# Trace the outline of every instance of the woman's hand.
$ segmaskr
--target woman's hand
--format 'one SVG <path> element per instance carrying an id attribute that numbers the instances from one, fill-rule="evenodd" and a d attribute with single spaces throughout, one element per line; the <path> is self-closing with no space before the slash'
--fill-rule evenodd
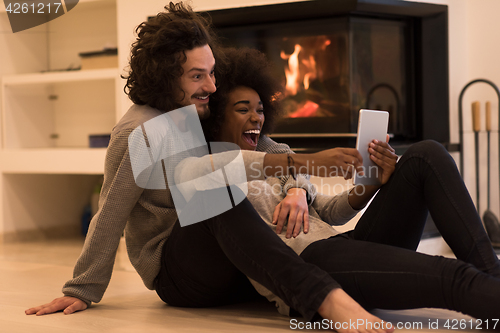
<path id="1" fill-rule="evenodd" d="M 277 225 L 275 233 L 280 234 L 284 225 L 286 225 L 286 221 L 288 217 L 288 224 L 286 234 L 286 238 L 295 237 L 298 235 L 303 223 L 304 229 L 304 233 L 307 233 L 309 228 L 309 211 L 307 201 L 307 194 L 305 190 L 300 188 L 293 188 L 289 189 L 285 198 L 277 205 L 273 214 L 273 224 Z"/>
<path id="2" fill-rule="evenodd" d="M 389 136 L 387 136 L 387 142 L 382 142 L 377 140 L 373 140 L 369 145 L 368 150 L 370 154 L 370 158 L 379 168 L 378 172 L 381 185 L 385 185 L 394 171 L 398 158 L 399 157 L 395 154 L 395 150 L 388 144 L 389 140 Z"/>
<path id="3" fill-rule="evenodd" d="M 25 311 L 26 315 L 36 314 L 37 316 L 56 312 L 61 311 L 65 314 L 71 314 L 77 311 L 81 311 L 87 309 L 87 304 L 81 300 L 77 298 L 68 296 L 66 296 L 55 299 L 51 302 L 37 307 L 31 308 Z"/>
<path id="4" fill-rule="evenodd" d="M 378 167 L 377 171 L 380 185 L 357 185 L 350 191 L 348 199 L 352 208 L 356 209 L 360 209 L 364 208 L 381 186 L 387 183 L 395 169 L 398 157 L 395 153 L 395 150 L 388 144 L 389 136 L 387 136 L 387 142 L 381 142 L 374 139 L 369 145 L 368 150 L 370 154 L 370 158 Z"/>

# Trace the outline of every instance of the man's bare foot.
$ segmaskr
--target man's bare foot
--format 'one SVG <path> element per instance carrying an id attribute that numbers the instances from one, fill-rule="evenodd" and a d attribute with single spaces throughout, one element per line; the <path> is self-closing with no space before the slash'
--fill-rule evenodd
<path id="1" fill-rule="evenodd" d="M 336 288 L 329 293 L 318 310 L 318 312 L 322 317 L 332 321 L 331 327 L 333 327 L 340 333 L 390 333 L 394 331 L 394 327 L 389 323 L 384 321 L 368 312 L 346 293 L 341 288 Z"/>

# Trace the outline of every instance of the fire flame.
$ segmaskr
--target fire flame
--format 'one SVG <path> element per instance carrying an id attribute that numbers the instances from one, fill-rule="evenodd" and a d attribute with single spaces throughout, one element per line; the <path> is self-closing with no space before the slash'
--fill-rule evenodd
<path id="1" fill-rule="evenodd" d="M 314 45 L 305 44 L 304 47 L 299 44 L 294 44 L 294 52 L 288 56 L 282 49 L 280 56 L 283 60 L 288 60 L 284 69 L 286 80 L 286 96 L 293 96 L 303 89 L 308 90 L 312 81 L 319 78 L 321 81 L 322 71 L 318 72 L 317 63 L 315 57 L 315 53 L 319 50 L 324 51 L 332 42 L 323 35 L 313 43 Z M 287 116 L 293 118 L 300 117 L 313 117 L 318 115 L 319 105 L 309 100 L 300 103 L 296 110 Z"/>
<path id="2" fill-rule="evenodd" d="M 288 95 L 296 95 L 302 84 L 306 90 L 309 89 L 310 83 L 313 80 L 317 78 L 317 68 L 315 59 L 313 54 L 311 54 L 305 59 L 299 60 L 299 54 L 305 49 L 299 44 L 295 44 L 294 52 L 290 55 L 285 54 L 285 52 L 281 51 L 280 55 L 283 60 L 288 60 L 288 65 L 284 68 L 286 80 L 286 91 Z M 329 45 L 328 41 L 323 46 Z"/>
<path id="3" fill-rule="evenodd" d="M 310 81 L 314 80 L 316 77 L 317 72 L 316 69 L 316 63 L 314 58 L 311 54 L 308 60 L 303 59 L 303 64 L 310 70 L 304 75 L 304 79 L 303 81 L 304 87 L 306 90 L 310 88 L 309 87 Z"/>
<path id="4" fill-rule="evenodd" d="M 284 51 L 281 51 L 280 55 L 282 59 L 287 60 L 288 58 L 288 67 L 285 67 L 286 85 L 286 92 L 291 95 L 296 95 L 298 90 L 298 82 L 300 73 L 299 68 L 299 61 L 298 56 L 303 47 L 296 43 L 294 51 L 291 55 L 286 55 Z"/>

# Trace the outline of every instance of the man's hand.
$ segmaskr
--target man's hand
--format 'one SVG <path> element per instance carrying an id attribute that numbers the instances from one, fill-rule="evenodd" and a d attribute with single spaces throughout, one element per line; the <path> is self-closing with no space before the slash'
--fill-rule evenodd
<path id="1" fill-rule="evenodd" d="M 25 311 L 26 315 L 36 314 L 37 316 L 56 312 L 61 311 L 65 314 L 71 314 L 77 311 L 81 311 L 87 309 L 87 304 L 81 300 L 74 297 L 65 296 L 55 299 L 51 302 L 37 307 L 31 308 Z"/>
<path id="2" fill-rule="evenodd" d="M 292 188 L 287 192 L 287 196 L 277 205 L 273 214 L 273 224 L 277 225 L 276 230 L 277 234 L 281 234 L 283 226 L 287 224 L 285 223 L 288 217 L 288 222 L 286 234 L 286 238 L 295 237 L 299 234 L 303 223 L 304 227 L 304 233 L 307 233 L 309 228 L 309 211 L 307 201 L 307 194 L 305 190 L 300 188 Z"/>

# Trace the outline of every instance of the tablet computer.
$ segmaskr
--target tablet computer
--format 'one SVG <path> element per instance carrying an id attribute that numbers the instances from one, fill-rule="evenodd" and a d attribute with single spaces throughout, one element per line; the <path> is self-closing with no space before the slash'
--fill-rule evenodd
<path id="1" fill-rule="evenodd" d="M 385 111 L 368 110 L 362 109 L 359 114 L 356 148 L 360 153 L 363 159 L 363 165 L 364 175 L 355 174 L 354 185 L 379 185 L 380 183 L 378 176 L 378 166 L 370 159 L 370 155 L 368 151 L 369 145 L 374 139 L 385 142 L 386 140 L 388 125 L 389 113 Z"/>

